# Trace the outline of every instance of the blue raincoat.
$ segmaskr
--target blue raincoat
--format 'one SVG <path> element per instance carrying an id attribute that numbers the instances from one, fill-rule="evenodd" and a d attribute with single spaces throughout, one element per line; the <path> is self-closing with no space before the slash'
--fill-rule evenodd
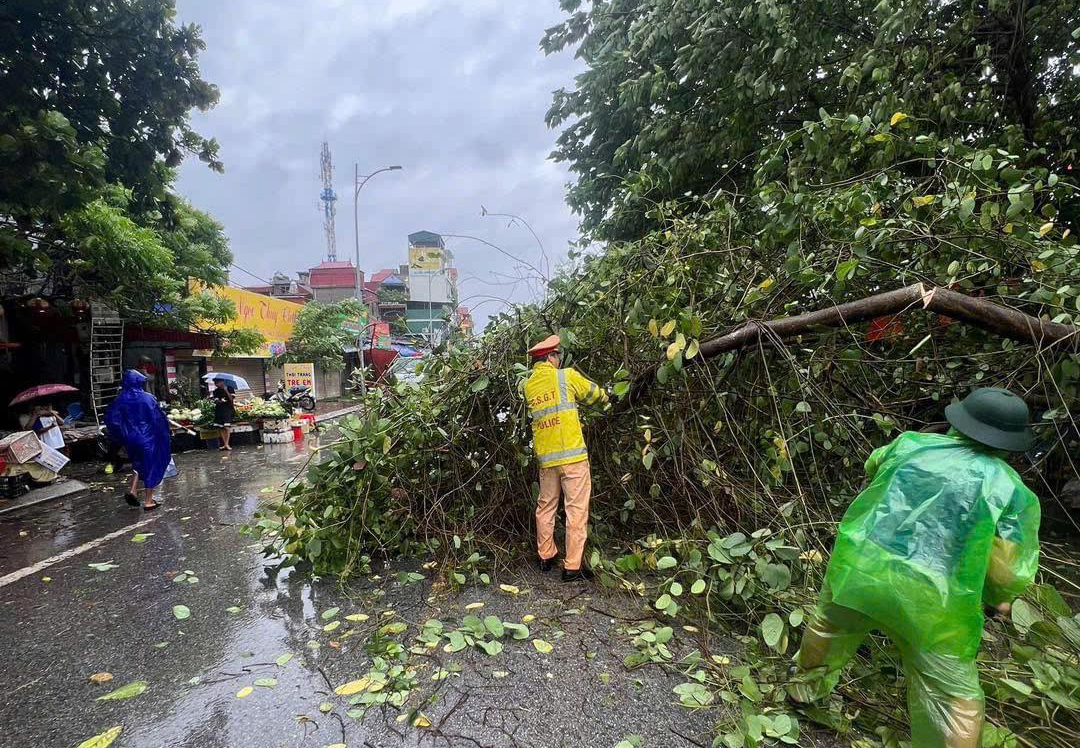
<path id="1" fill-rule="evenodd" d="M 168 421 L 155 398 L 142 389 L 147 377 L 135 370 L 127 370 L 123 375 L 120 394 L 109 407 L 104 418 L 109 437 L 125 448 L 139 477 L 147 488 L 154 488 L 162 482 L 171 459 L 171 441 Z"/>

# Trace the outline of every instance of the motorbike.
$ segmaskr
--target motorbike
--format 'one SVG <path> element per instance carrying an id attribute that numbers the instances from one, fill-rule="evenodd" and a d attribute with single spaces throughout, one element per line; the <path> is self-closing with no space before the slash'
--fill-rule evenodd
<path id="1" fill-rule="evenodd" d="M 290 413 L 298 409 L 309 411 L 314 411 L 316 406 L 316 400 L 310 387 L 302 386 L 295 386 L 290 388 L 286 392 L 285 381 L 279 380 L 277 390 L 269 400 L 279 402 Z"/>

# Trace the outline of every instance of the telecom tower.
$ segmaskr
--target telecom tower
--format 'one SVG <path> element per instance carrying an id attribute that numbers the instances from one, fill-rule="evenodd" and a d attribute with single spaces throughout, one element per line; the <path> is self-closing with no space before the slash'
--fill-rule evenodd
<path id="1" fill-rule="evenodd" d="M 337 260 L 336 249 L 336 206 L 337 196 L 333 189 L 333 169 L 330 149 L 328 143 L 323 141 L 321 155 L 321 177 L 323 188 L 320 197 L 323 204 L 324 220 L 324 229 L 327 241 L 327 260 L 332 262 Z"/>

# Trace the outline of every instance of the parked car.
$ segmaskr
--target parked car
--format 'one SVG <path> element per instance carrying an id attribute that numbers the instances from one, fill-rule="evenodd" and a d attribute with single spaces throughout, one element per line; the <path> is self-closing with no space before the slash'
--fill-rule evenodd
<path id="1" fill-rule="evenodd" d="M 399 357 L 392 362 L 387 372 L 388 378 L 392 384 L 415 384 L 420 382 L 423 378 L 423 374 L 419 369 L 423 359 L 419 357 Z"/>

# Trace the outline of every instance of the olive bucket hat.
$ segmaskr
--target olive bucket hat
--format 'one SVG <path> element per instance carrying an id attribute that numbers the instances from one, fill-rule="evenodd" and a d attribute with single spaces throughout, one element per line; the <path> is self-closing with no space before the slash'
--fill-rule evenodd
<path id="1" fill-rule="evenodd" d="M 973 391 L 961 402 L 951 404 L 945 408 L 945 417 L 951 425 L 969 438 L 994 448 L 1015 452 L 1024 452 L 1032 446 L 1033 435 L 1029 427 L 1030 413 L 1024 400 L 1008 390 L 997 388 L 981 388 Z"/>

